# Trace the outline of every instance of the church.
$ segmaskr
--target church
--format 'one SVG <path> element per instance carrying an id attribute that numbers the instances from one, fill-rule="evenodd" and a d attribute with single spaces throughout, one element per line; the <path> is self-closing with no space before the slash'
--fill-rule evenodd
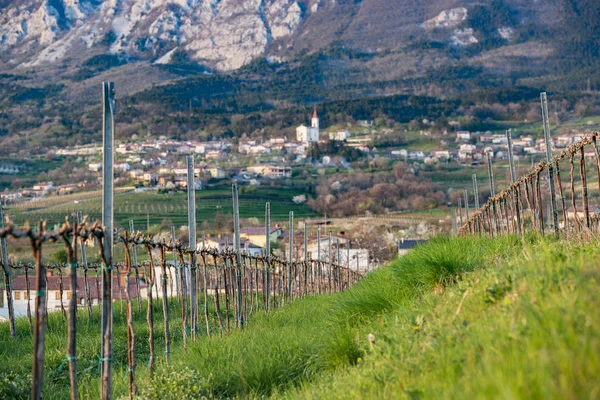
<path id="1" fill-rule="evenodd" d="M 297 141 L 307 145 L 309 145 L 314 142 L 318 142 L 319 140 L 320 129 L 319 126 L 319 118 L 315 107 L 311 121 L 311 127 L 309 127 L 302 125 L 296 128 Z"/>

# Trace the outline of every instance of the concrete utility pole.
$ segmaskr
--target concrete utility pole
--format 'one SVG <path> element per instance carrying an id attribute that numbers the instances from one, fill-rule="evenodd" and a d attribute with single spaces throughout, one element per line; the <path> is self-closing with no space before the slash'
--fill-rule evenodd
<path id="1" fill-rule="evenodd" d="M 269 277 L 271 245 L 270 236 L 270 204 L 268 201 L 265 205 L 265 251 L 266 263 L 264 263 L 264 268 L 263 272 L 264 278 L 263 282 L 264 288 L 264 300 L 265 308 L 268 312 L 270 308 L 270 275 Z"/>
<path id="2" fill-rule="evenodd" d="M 490 151 L 485 154 L 487 155 L 488 173 L 490 188 L 490 196 L 491 198 L 495 197 L 495 188 L 493 170 L 492 165 L 492 161 Z M 493 211 L 491 219 L 492 221 L 492 227 L 491 231 L 493 232 L 495 227 L 497 232 L 500 233 L 500 228 L 498 223 L 498 219 L 496 217 L 496 202 L 492 202 L 492 211 Z"/>
<path id="3" fill-rule="evenodd" d="M 137 258 L 137 253 L 136 246 L 134 245 L 132 245 L 132 251 L 133 265 L 137 267 L 138 263 Z M 134 221 L 130 219 L 129 224 L 129 231 L 132 237 L 135 233 L 134 225 Z M 83 253 L 83 248 L 82 250 L 82 255 Z"/>
<path id="4" fill-rule="evenodd" d="M 104 267 L 102 271 L 102 308 L 101 329 L 102 333 L 101 360 L 101 396 L 103 400 L 112 398 L 112 378 L 113 334 L 112 281 L 113 257 L 114 205 L 114 101 L 114 84 L 110 82 L 102 82 L 103 92 L 103 205 L 102 220 L 105 233 L 103 240 L 103 249 Z"/>
<path id="5" fill-rule="evenodd" d="M 242 268 L 240 231 L 239 218 L 239 203 L 237 182 L 232 184 L 234 216 L 234 249 L 236 253 L 236 259 L 237 263 L 236 267 L 237 283 L 237 291 L 236 289 L 237 299 L 236 303 L 237 323 L 242 330 L 244 326 L 244 318 L 242 304 Z"/>
<path id="6" fill-rule="evenodd" d="M 549 164 L 548 169 L 548 175 L 550 186 L 550 196 L 552 212 L 552 220 L 553 222 L 555 235 L 559 236 L 558 215 L 555 191 L 554 174 L 554 167 L 552 159 L 552 145 L 550 135 L 547 100 L 547 96 L 546 92 L 541 92 L 541 102 L 543 121 L 544 132 L 546 148 L 546 160 Z"/>
<path id="7" fill-rule="evenodd" d="M 294 215 L 293 211 L 289 211 L 289 245 L 288 268 L 288 287 L 287 292 L 289 298 L 292 290 L 292 273 L 293 253 L 294 219 Z"/>
<path id="8" fill-rule="evenodd" d="M 472 174 L 473 187 L 474 193 L 474 199 L 475 209 L 478 210 L 479 210 L 479 197 L 477 180 L 477 176 L 476 174 Z"/>
<path id="9" fill-rule="evenodd" d="M 177 253 L 177 249 L 173 249 L 173 264 L 176 271 L 176 277 L 175 281 L 176 291 L 179 297 L 179 284 L 181 271 L 178 267 Z M 171 225 L 171 239 L 174 245 L 176 241 L 175 228 L 176 227 L 172 226 Z"/>
<path id="10" fill-rule="evenodd" d="M 2 259 L 4 271 L 5 279 L 5 290 L 7 294 L 7 304 L 9 315 L 9 327 L 10 333 L 13 338 L 16 337 L 16 328 L 15 321 L 14 306 L 12 300 L 12 296 L 10 292 L 10 281 L 11 269 L 9 264 L 7 242 L 6 238 L 0 238 L 0 247 L 2 255 Z M 0 203 L 0 228 L 3 229 L 5 228 L 5 218 L 3 208 Z"/>
<path id="11" fill-rule="evenodd" d="M 195 277 L 196 271 L 196 256 L 195 252 L 196 246 L 196 214 L 195 191 L 194 160 L 192 156 L 187 156 L 187 189 L 188 211 L 188 221 L 189 247 L 192 251 L 191 264 L 186 270 L 186 278 L 189 283 L 190 301 L 190 309 L 189 307 L 192 336 L 195 340 L 197 329 L 197 322 L 196 318 L 197 312 L 196 281 Z"/>
<path id="12" fill-rule="evenodd" d="M 508 151 L 510 168 L 511 176 L 511 183 L 514 184 L 517 178 L 514 159 L 512 137 L 512 133 L 510 129 L 506 131 Z M 517 228 L 518 232 L 521 232 L 521 219 L 519 203 L 520 189 L 516 187 L 515 194 L 515 202 L 516 202 L 515 206 L 517 222 Z"/>
<path id="13" fill-rule="evenodd" d="M 469 220 L 469 204 L 468 193 L 467 189 L 464 189 L 464 197 L 465 209 L 466 213 L 465 213 L 467 221 Z"/>

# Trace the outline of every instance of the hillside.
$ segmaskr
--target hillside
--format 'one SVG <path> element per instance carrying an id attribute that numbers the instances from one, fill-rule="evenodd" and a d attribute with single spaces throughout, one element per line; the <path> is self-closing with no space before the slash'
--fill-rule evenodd
<path id="1" fill-rule="evenodd" d="M 244 332 L 234 331 L 221 337 L 203 338 L 191 343 L 187 354 L 183 353 L 180 341 L 174 343 L 171 368 L 161 362 L 153 378 L 148 378 L 144 362 L 148 360 L 146 343 L 139 343 L 136 381 L 140 384 L 141 398 L 157 399 L 228 398 L 455 398 L 593 398 L 600 388 L 596 378 L 600 372 L 600 325 L 593 315 L 600 301 L 597 289 L 600 248 L 595 244 L 583 242 L 579 244 L 529 236 L 496 238 L 438 238 L 370 275 L 348 292 L 300 299 L 273 314 L 256 313 Z M 0 326 L 0 351 L 6 361 L 0 369 L 0 394 L 10 393 L 15 398 L 28 398 L 27 375 L 30 371 L 30 359 L 21 356 L 28 346 L 14 346 L 5 324 Z M 50 315 L 47 356 L 47 390 L 57 396 L 68 392 L 68 372 L 59 366 L 64 359 L 65 325 L 58 314 Z M 87 344 L 77 358 L 88 379 L 80 379 L 81 396 L 97 397 L 98 379 L 94 349 L 98 347 L 97 322 L 82 325 L 81 341 Z M 127 375 L 125 343 L 116 341 L 115 376 Z M 115 395 L 126 395 L 126 379 L 115 379 Z M 142 315 L 136 316 L 136 331 L 142 338 L 146 333 Z M 27 332 L 27 320 L 20 320 L 20 332 Z M 19 340 L 26 341 L 30 333 L 23 333 Z M 116 313 L 115 319 L 122 323 L 123 316 Z M 162 352 L 159 335 L 157 351 Z M 124 329 L 114 334 L 122 338 Z M 173 312 L 179 306 L 173 301 Z"/>
<path id="2" fill-rule="evenodd" d="M 330 1 L 323 0 L 250 2 L 199 0 L 186 2 L 134 0 L 120 2 L 21 0 L 0 5 L 0 130 L 3 151 L 9 154 L 23 148 L 28 137 L 33 150 L 64 142 L 88 143 L 99 128 L 99 85 L 102 80 L 114 80 L 117 89 L 118 135 L 127 136 L 149 132 L 177 137 L 251 135 L 264 128 L 288 131 L 313 104 L 345 108 L 345 102 L 358 99 L 395 95 L 417 95 L 444 102 L 444 112 L 434 113 L 419 111 L 409 116 L 416 120 L 462 115 L 465 109 L 455 105 L 462 94 L 501 88 L 544 90 L 570 97 L 600 89 L 600 77 L 597 72 L 600 13 L 593 0 L 528 2 L 519 0 L 495 0 L 485 4 L 468 0 L 430 0 L 420 3 L 408 0 Z M 368 115 L 370 119 L 386 113 L 379 107 Z M 516 101 L 529 101 L 528 96 L 516 97 Z"/>

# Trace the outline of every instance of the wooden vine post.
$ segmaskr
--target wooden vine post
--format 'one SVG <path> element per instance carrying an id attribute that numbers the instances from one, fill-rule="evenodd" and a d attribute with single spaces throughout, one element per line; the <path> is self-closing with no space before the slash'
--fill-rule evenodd
<path id="1" fill-rule="evenodd" d="M 124 235 L 123 242 L 125 249 L 125 270 L 123 271 L 126 281 L 126 286 L 127 320 L 127 351 L 128 369 L 127 374 L 129 382 L 129 396 L 130 400 L 133 400 L 137 392 L 137 387 L 135 383 L 135 370 L 136 366 L 135 351 L 135 334 L 133 320 L 133 309 L 130 290 L 130 280 L 132 266 L 131 259 L 131 245 L 135 245 L 133 241 L 130 241 L 130 234 L 126 231 Z"/>
<path id="2" fill-rule="evenodd" d="M 46 283 L 45 268 L 42 263 L 42 246 L 45 230 L 45 226 L 41 221 L 38 226 L 38 231 L 34 234 L 29 228 L 28 232 L 33 252 L 36 271 L 36 290 L 34 334 L 34 342 L 33 351 L 34 357 L 33 361 L 32 384 L 32 399 L 37 400 L 41 399 L 43 383 L 44 365 L 44 355 L 45 335 L 47 323 L 46 302 L 47 295 L 46 290 L 47 286 Z"/>
<path id="3" fill-rule="evenodd" d="M 148 288 L 147 321 L 149 332 L 148 343 L 149 341 L 149 363 L 150 375 L 154 372 L 155 361 L 154 340 L 154 334 L 153 330 L 154 326 L 153 311 L 153 296 L 152 291 L 154 284 L 154 265 L 152 256 L 151 245 L 146 243 L 149 261 L 149 265 L 146 271 L 146 281 Z"/>
<path id="4" fill-rule="evenodd" d="M 162 299 L 163 311 L 164 336 L 165 344 L 165 359 L 168 364 L 170 361 L 170 349 L 169 332 L 169 328 L 168 301 L 167 284 L 168 278 L 166 260 L 166 247 L 163 242 L 163 245 L 159 247 L 160 255 L 161 270 L 162 274 L 161 279 Z"/>

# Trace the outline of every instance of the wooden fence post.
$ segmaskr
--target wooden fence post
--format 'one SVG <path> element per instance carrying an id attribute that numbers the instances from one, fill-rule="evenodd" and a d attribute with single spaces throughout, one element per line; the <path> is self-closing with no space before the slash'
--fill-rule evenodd
<path id="1" fill-rule="evenodd" d="M 34 234 L 29 230 L 28 234 L 31 242 L 34 258 L 36 270 L 36 290 L 34 336 L 34 353 L 32 379 L 32 399 L 37 400 L 41 399 L 43 383 L 44 365 L 44 357 L 45 335 L 47 322 L 46 305 L 46 301 L 47 295 L 46 290 L 47 286 L 46 283 L 45 268 L 42 263 L 42 242 L 45 231 L 44 226 L 41 221 L 38 225 L 38 231 Z"/>

